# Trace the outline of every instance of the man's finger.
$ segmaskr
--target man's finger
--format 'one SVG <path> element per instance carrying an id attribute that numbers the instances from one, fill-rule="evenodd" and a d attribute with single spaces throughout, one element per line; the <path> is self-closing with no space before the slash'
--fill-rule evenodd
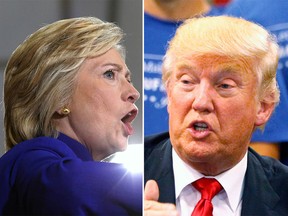
<path id="1" fill-rule="evenodd" d="M 157 184 L 155 180 L 148 180 L 145 186 L 144 196 L 145 200 L 149 200 L 158 201 L 159 197 L 159 189 Z"/>
<path id="2" fill-rule="evenodd" d="M 156 201 L 152 201 L 146 200 L 144 203 L 144 210 L 148 211 L 146 210 L 160 211 L 158 210 L 163 211 L 167 211 L 167 212 L 176 210 L 176 208 L 174 204 L 166 203 L 160 203 Z"/>

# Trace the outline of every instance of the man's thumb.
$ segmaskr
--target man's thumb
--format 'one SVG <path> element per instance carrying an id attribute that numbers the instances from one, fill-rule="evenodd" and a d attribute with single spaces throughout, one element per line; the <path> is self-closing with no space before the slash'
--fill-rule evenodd
<path id="1" fill-rule="evenodd" d="M 155 180 L 149 180 L 146 182 L 144 194 L 144 198 L 145 200 L 149 200 L 158 201 L 159 197 L 159 189 L 157 184 Z"/>

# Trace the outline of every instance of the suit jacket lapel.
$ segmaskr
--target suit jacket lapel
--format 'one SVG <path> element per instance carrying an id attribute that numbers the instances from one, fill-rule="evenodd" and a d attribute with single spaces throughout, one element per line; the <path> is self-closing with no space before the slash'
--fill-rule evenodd
<path id="1" fill-rule="evenodd" d="M 149 171 L 145 171 L 145 181 L 152 179 L 156 180 L 158 184 L 160 193 L 159 201 L 162 202 L 175 203 L 175 191 L 174 176 L 172 162 L 172 146 L 169 139 L 163 143 L 165 144 L 159 146 L 159 147 L 154 149 L 151 153 L 149 157 L 149 161 L 147 158 L 148 163 L 145 163 L 145 166 L 149 167 Z"/>
<path id="2" fill-rule="evenodd" d="M 276 205 L 280 198 L 271 186 L 268 179 L 263 167 L 260 162 L 259 158 L 254 154 L 250 150 L 248 153 L 248 164 L 245 178 L 245 182 L 242 200 L 243 200 L 242 205 L 242 210 L 241 215 L 246 216 L 251 215 L 266 215 L 264 216 L 271 215 L 278 215 L 272 210 Z"/>

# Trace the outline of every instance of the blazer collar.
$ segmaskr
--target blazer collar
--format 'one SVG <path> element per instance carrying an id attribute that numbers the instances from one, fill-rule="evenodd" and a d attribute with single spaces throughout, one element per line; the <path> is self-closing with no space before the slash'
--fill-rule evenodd
<path id="1" fill-rule="evenodd" d="M 92 156 L 88 150 L 84 145 L 77 141 L 62 133 L 59 133 L 59 136 L 56 138 L 66 144 L 77 156 L 79 158 L 84 161 L 93 161 L 93 160 Z"/>

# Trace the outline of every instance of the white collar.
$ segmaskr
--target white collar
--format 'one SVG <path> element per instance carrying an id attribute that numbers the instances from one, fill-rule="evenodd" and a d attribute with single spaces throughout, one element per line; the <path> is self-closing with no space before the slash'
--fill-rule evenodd
<path id="1" fill-rule="evenodd" d="M 235 212 L 242 198 L 243 191 L 244 187 L 244 179 L 247 167 L 247 151 L 245 155 L 241 161 L 232 168 L 219 175 L 212 177 L 217 179 L 224 189 L 227 195 L 228 199 L 228 203 L 232 211 Z M 172 155 L 173 167 L 175 182 L 175 194 L 177 199 L 183 189 L 189 184 L 205 176 L 200 173 L 191 167 L 182 160 L 178 155 L 173 148 L 172 151 Z"/>

